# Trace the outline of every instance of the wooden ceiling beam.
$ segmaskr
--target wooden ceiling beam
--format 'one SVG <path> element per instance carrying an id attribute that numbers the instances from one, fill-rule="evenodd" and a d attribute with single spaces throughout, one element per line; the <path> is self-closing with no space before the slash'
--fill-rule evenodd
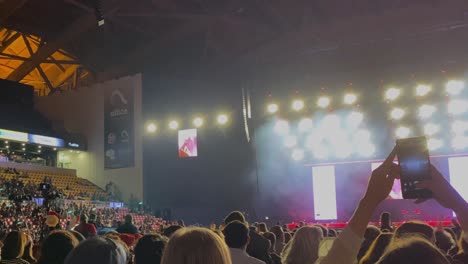
<path id="1" fill-rule="evenodd" d="M 0 53 L 1 53 L 7 49 L 12 43 L 18 39 L 21 35 L 19 32 L 17 32 L 12 36 L 11 36 L 7 39 L 2 42 L 0 48 Z"/>

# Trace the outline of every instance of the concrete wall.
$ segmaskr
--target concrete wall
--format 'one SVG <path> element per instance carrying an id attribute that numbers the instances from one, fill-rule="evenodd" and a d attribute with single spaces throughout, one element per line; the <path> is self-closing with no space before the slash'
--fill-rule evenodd
<path id="1" fill-rule="evenodd" d="M 88 149 L 86 152 L 76 153 L 64 153 L 70 160 L 66 168 L 76 169 L 79 177 L 85 178 L 102 187 L 110 181 L 114 182 L 122 192 L 124 200 L 128 200 L 131 194 L 135 195 L 139 199 L 143 198 L 142 153 L 142 110 L 141 106 L 142 96 L 142 79 L 141 74 L 132 76 L 97 84 L 90 87 L 81 88 L 77 91 L 70 91 L 63 93 L 57 93 L 53 96 L 41 97 L 37 97 L 35 103 L 36 109 L 53 121 L 62 123 L 67 131 L 74 133 L 79 133 L 85 135 L 87 139 Z M 134 88 L 134 99 L 135 149 L 135 166 L 131 168 L 108 170 L 104 170 L 104 91 L 107 86 L 130 86 Z"/>

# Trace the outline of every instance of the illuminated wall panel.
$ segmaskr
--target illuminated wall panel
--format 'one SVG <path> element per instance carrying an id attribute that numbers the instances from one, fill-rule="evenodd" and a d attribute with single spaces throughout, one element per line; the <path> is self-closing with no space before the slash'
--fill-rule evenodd
<path id="1" fill-rule="evenodd" d="M 314 200 L 314 214 L 316 220 L 336 220 L 337 218 L 336 196 L 335 179 L 335 166 L 321 166 L 319 167 L 312 167 L 313 192 Z"/>
<path id="2" fill-rule="evenodd" d="M 468 176 L 466 172 L 468 171 L 468 157 L 455 157 L 448 159 L 449 168 L 450 180 L 451 185 L 459 192 L 466 201 L 468 201 Z"/>

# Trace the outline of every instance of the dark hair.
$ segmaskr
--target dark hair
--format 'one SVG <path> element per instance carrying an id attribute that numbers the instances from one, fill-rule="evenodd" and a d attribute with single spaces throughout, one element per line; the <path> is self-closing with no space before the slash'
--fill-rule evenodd
<path id="1" fill-rule="evenodd" d="M 168 227 L 163 231 L 163 235 L 169 238 L 178 230 L 182 228 L 182 226 L 178 225 L 172 225 Z"/>
<path id="2" fill-rule="evenodd" d="M 328 237 L 337 237 L 337 231 L 334 229 L 328 229 Z"/>
<path id="3" fill-rule="evenodd" d="M 434 231 L 432 227 L 422 222 L 418 221 L 409 221 L 399 226 L 395 231 L 394 240 L 414 234 L 419 235 L 427 239 L 431 242 L 435 240 L 434 233 Z"/>
<path id="4" fill-rule="evenodd" d="M 238 211 L 232 211 L 224 220 L 224 222 L 226 225 L 233 221 L 237 220 L 238 221 L 244 223 L 246 223 L 246 221 L 245 217 L 242 212 Z"/>
<path id="5" fill-rule="evenodd" d="M 20 257 L 23 255 L 25 246 L 26 244 L 26 239 L 24 234 L 18 231 L 11 231 L 6 237 L 3 242 L 3 246 L 1 250 L 1 259 L 4 260 L 12 260 Z"/>
<path id="6" fill-rule="evenodd" d="M 289 243 L 289 242 L 292 238 L 292 233 L 288 232 L 285 232 L 284 235 L 285 238 L 284 243 L 287 243 L 285 244 Z"/>
<path id="7" fill-rule="evenodd" d="M 270 232 L 265 232 L 264 234 L 263 232 L 263 237 L 269 240 L 270 242 L 270 250 L 274 251 L 276 242 L 276 237 L 274 233 Z"/>
<path id="8" fill-rule="evenodd" d="M 81 263 L 90 264 L 125 264 L 127 260 L 127 251 L 125 247 L 125 244 L 112 239 L 107 237 L 93 237 L 83 241 L 69 253 L 65 260 L 64 264 L 83 264 Z"/>
<path id="9" fill-rule="evenodd" d="M 386 252 L 376 264 L 411 264 L 415 263 L 434 264 L 450 264 L 446 257 L 425 238 L 422 238 L 418 236 L 412 236 L 411 238 L 407 238 L 399 239 L 395 241 L 391 244 Z"/>
<path id="10" fill-rule="evenodd" d="M 268 228 L 266 224 L 267 223 L 261 222 L 263 223 L 259 223 L 257 227 L 258 228 L 258 232 L 261 233 L 263 233 L 268 232 Z"/>
<path id="11" fill-rule="evenodd" d="M 50 233 L 45 239 L 42 243 L 41 248 L 41 253 L 37 264 L 63 264 L 65 259 L 69 252 L 70 252 L 78 245 L 78 241 L 73 234 L 67 231 L 59 230 Z"/>
<path id="12" fill-rule="evenodd" d="M 168 240 L 166 237 L 156 234 L 150 234 L 144 236 L 138 240 L 134 250 L 135 256 L 135 263 L 140 264 L 160 264 L 165 245 L 166 245 Z"/>
<path id="13" fill-rule="evenodd" d="M 456 243 L 454 239 L 452 238 L 451 234 L 444 230 L 438 230 L 434 232 L 435 238 L 436 239 L 435 244 L 443 253 L 447 254 L 447 253 L 450 249 L 456 245 Z"/>
<path id="14" fill-rule="evenodd" d="M 385 228 L 386 228 L 390 227 L 391 221 L 391 214 L 388 212 L 382 212 L 380 216 L 381 226 Z"/>
<path id="15" fill-rule="evenodd" d="M 223 233 L 225 237 L 225 241 L 229 248 L 242 248 L 247 245 L 249 238 L 249 230 L 247 226 L 243 223 L 239 221 L 232 221 L 224 228 Z"/>
<path id="16" fill-rule="evenodd" d="M 128 215 L 125 215 L 124 219 L 125 223 L 130 224 L 133 222 L 133 218 L 130 214 L 126 214 Z"/>
<path id="17" fill-rule="evenodd" d="M 74 230 L 68 230 L 68 232 L 70 232 L 78 241 L 79 242 L 83 241 L 84 239 L 85 241 L 85 237 L 79 232 Z"/>
<path id="18" fill-rule="evenodd" d="M 323 237 L 327 237 L 328 235 L 328 230 L 325 226 L 318 224 L 313 226 L 319 227 L 322 231 Z"/>
<path id="19" fill-rule="evenodd" d="M 359 263 L 362 264 L 373 264 L 378 261 L 383 254 L 390 243 L 393 236 L 393 234 L 391 233 L 382 233 L 377 237 L 371 245 L 367 252 L 362 258 Z"/>
<path id="20" fill-rule="evenodd" d="M 271 227 L 270 231 L 275 234 L 275 236 L 277 241 L 284 242 L 285 239 L 283 230 L 281 226 L 278 225 L 276 226 Z"/>
<path id="21" fill-rule="evenodd" d="M 360 260 L 366 253 L 374 241 L 381 233 L 381 231 L 376 226 L 370 225 L 366 228 L 364 235 L 364 240 L 361 245 L 360 249 L 358 253 L 357 259 Z"/>

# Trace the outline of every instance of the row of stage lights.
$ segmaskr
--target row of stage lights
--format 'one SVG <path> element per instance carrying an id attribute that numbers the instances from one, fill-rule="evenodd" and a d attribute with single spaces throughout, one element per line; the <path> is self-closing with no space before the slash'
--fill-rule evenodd
<path id="1" fill-rule="evenodd" d="M 216 118 L 216 123 L 217 125 L 222 127 L 226 126 L 229 122 L 229 116 L 226 114 L 219 114 Z M 192 125 L 196 128 L 201 128 L 205 123 L 204 117 L 199 116 L 195 117 L 192 121 Z M 171 120 L 167 123 L 167 127 L 171 130 L 178 130 L 181 126 L 180 122 L 179 121 L 174 119 L 175 120 Z M 158 130 L 158 125 L 154 122 L 149 122 L 146 126 L 146 130 L 147 132 L 152 134 L 157 132 Z"/>
<path id="2" fill-rule="evenodd" d="M 445 91 L 450 95 L 458 95 L 465 87 L 464 81 L 454 80 L 446 82 Z M 466 112 L 468 109 L 468 102 L 461 100 L 452 100 L 448 106 L 449 113 L 456 114 Z M 384 98 L 389 101 L 394 101 L 402 95 L 402 89 L 393 87 L 386 90 L 384 94 Z M 415 96 L 422 97 L 428 95 L 433 88 L 429 85 L 419 84 L 415 89 Z M 354 105 L 358 99 L 358 95 L 353 93 L 346 93 L 342 99 L 343 105 Z M 322 96 L 317 99 L 316 104 L 319 108 L 328 108 L 333 100 L 327 96 Z M 298 112 L 304 109 L 306 105 L 304 100 L 300 99 L 295 99 L 291 104 L 291 110 Z M 267 105 L 267 112 L 271 114 L 278 113 L 280 106 L 276 103 L 271 103 Z M 394 116 L 397 118 L 405 113 L 399 109 L 395 109 Z M 435 112 L 435 109 L 424 105 L 423 112 Z"/>
<path id="3" fill-rule="evenodd" d="M 6 151 L 10 151 L 10 148 L 9 141 L 4 141 L 4 145 L 3 147 Z M 26 150 L 26 145 L 25 143 L 21 143 L 21 149 L 16 151 L 20 151 L 25 152 Z M 38 145 L 36 151 L 36 153 L 41 153 L 42 151 L 42 146 L 40 145 Z M 53 151 L 57 151 L 57 147 L 56 149 L 54 146 Z M 0 151 L 0 153 L 3 153 L 3 151 Z"/>

